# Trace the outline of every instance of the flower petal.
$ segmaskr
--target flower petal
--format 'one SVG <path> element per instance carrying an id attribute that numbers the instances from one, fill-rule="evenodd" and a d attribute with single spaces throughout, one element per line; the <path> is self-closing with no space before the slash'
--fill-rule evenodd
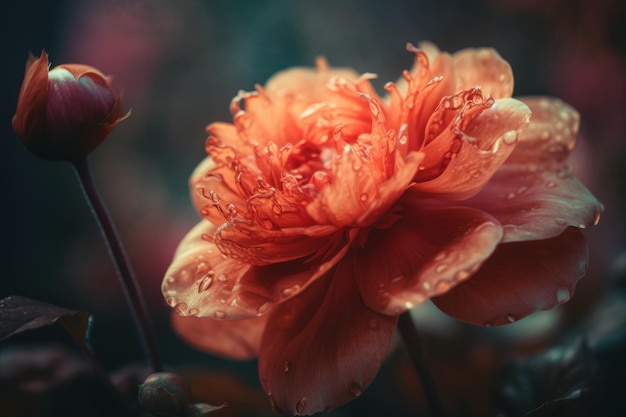
<path id="1" fill-rule="evenodd" d="M 172 313 L 172 325 L 177 334 L 187 343 L 196 348 L 213 354 L 232 359 L 241 360 L 251 359 L 258 356 L 261 339 L 267 320 L 267 316 L 241 320 L 217 320 L 213 318 L 182 316 Z"/>
<path id="2" fill-rule="evenodd" d="M 514 99 L 503 99 L 495 102 L 492 106 L 470 121 L 466 128 L 462 131 L 451 128 L 445 130 L 440 136 L 425 147 L 425 170 L 416 177 L 417 183 L 412 188 L 426 196 L 451 199 L 466 199 L 477 193 L 506 160 L 514 149 L 519 137 L 529 123 L 530 111 L 526 105 Z M 423 176 L 442 168 L 442 173 L 432 179 L 422 180 Z M 443 162 L 448 165 L 437 168 Z"/>
<path id="3" fill-rule="evenodd" d="M 569 226 L 584 228 L 596 224 L 599 220 L 602 209 L 602 205 L 572 173 L 566 165 L 551 164 L 547 165 L 515 164 L 506 163 L 495 174 L 481 192 L 462 204 L 485 210 L 498 219 L 504 228 L 503 242 L 546 239 L 559 235 Z"/>
<path id="4" fill-rule="evenodd" d="M 16 113 L 12 120 L 12 126 L 14 130 L 22 140 L 27 140 L 26 145 L 38 144 L 45 134 L 46 126 L 46 106 L 48 90 L 48 68 L 49 64 L 47 54 L 43 51 L 38 59 L 31 55 L 27 61 L 25 74 L 19 95 Z"/>
<path id="5" fill-rule="evenodd" d="M 505 98 L 510 98 L 513 91 L 513 75 L 512 70 L 508 62 L 501 57 L 498 52 L 491 48 L 470 49 L 472 48 L 459 51 L 453 54 L 455 69 L 457 91 L 480 86 L 485 93 L 496 99 Z"/>
<path id="6" fill-rule="evenodd" d="M 354 273 L 349 262 L 340 262 L 333 271 L 318 280 L 297 297 L 279 305 L 272 311 L 262 341 L 259 359 L 259 373 L 261 381 L 276 408 L 291 415 L 311 414 L 332 409 L 358 396 L 374 378 L 389 349 L 397 318 L 378 314 L 366 306 L 360 297 L 354 281 Z"/>
<path id="7" fill-rule="evenodd" d="M 403 217 L 387 229 L 370 229 L 367 241 L 373 243 L 354 250 L 354 262 L 358 286 L 365 303 L 372 308 L 384 314 L 397 315 L 425 301 L 432 296 L 445 292 L 451 287 L 468 278 L 493 251 L 499 242 L 502 234 L 501 228 L 495 219 L 485 212 L 471 208 L 459 207 L 426 206 L 415 201 L 403 204 L 402 210 L 397 213 Z"/>
<path id="8" fill-rule="evenodd" d="M 518 99 L 522 101 L 530 108 L 532 115 L 529 126 L 521 137 L 515 150 L 508 159 L 506 163 L 540 163 L 548 161 L 561 162 L 574 147 L 579 127 L 579 113 L 573 108 L 559 99 L 547 97 L 523 97 Z"/>
<path id="9" fill-rule="evenodd" d="M 207 317 L 222 319 L 242 319 L 261 316 L 267 312 L 272 306 L 296 295 L 335 265 L 348 249 L 350 241 L 353 237 L 349 235 L 337 235 L 332 239 L 327 239 L 326 252 L 317 252 L 311 255 L 317 257 L 312 261 L 307 258 L 261 266 L 251 264 L 240 259 L 224 255 L 215 244 L 217 227 L 206 221 L 202 221 L 192 229 L 182 241 L 175 254 L 174 259 L 166 273 L 162 285 L 162 292 L 167 302 L 180 315 Z M 276 253 L 286 250 L 286 245 L 276 244 Z M 301 250 L 297 244 L 295 250 Z M 300 239 L 308 239 L 305 235 Z"/>
<path id="10" fill-rule="evenodd" d="M 441 296 L 433 298 L 434 304 L 447 314 L 460 320 L 479 325 L 497 325 L 506 324 L 520 319 L 538 310 L 550 309 L 569 300 L 573 293 L 578 280 L 583 277 L 586 271 L 588 256 L 586 241 L 579 229 L 569 228 L 559 236 L 546 240 L 501 244 L 473 277 Z"/>

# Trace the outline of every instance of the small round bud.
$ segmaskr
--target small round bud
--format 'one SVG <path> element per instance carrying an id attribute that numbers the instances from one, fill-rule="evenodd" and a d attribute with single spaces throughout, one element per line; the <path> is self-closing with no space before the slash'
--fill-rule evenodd
<path id="1" fill-rule="evenodd" d="M 31 56 L 27 62 L 25 74 L 18 100 L 16 113 L 12 120 L 13 130 L 33 154 L 46 159 L 75 161 L 85 156 L 103 142 L 117 123 L 129 115 L 121 113 L 120 95 L 115 94 L 110 85 L 110 79 L 95 68 L 80 64 L 67 64 L 58 66 L 50 70 L 47 55 L 43 51 L 38 59 Z"/>
<path id="2" fill-rule="evenodd" d="M 186 381 L 180 376 L 176 374 L 167 372 L 158 372 L 147 377 L 143 384 L 139 386 L 138 400 L 142 408 L 159 417 L 183 417 L 191 401 L 191 391 Z"/>

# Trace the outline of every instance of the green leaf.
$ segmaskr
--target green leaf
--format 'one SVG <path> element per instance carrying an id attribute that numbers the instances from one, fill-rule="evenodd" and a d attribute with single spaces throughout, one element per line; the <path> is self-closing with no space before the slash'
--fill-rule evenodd
<path id="1" fill-rule="evenodd" d="M 82 343 L 88 333 L 90 326 L 90 316 L 87 312 L 65 309 L 50 304 L 19 296 L 10 296 L 0 300 L 0 341 L 4 340 L 18 334 L 57 323 L 61 325 L 70 333 L 73 338 Z"/>

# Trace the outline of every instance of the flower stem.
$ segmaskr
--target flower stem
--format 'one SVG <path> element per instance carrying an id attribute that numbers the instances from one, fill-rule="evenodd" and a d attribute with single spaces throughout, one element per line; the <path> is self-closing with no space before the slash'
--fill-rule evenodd
<path id="1" fill-rule="evenodd" d="M 421 339 L 416 327 L 411 317 L 410 310 L 399 316 L 398 329 L 406 349 L 408 355 L 421 382 L 423 391 L 427 401 L 431 417 L 443 417 L 443 413 L 433 380 L 427 367 Z"/>
<path id="2" fill-rule="evenodd" d="M 123 245 L 113 222 L 93 180 L 88 161 L 85 157 L 72 162 L 78 177 L 81 187 L 94 215 L 117 271 L 117 275 L 120 280 L 130 309 L 137 327 L 142 345 L 150 366 L 153 372 L 158 372 L 163 369 L 157 352 L 156 345 L 148 318 L 146 304 L 126 256 Z"/>

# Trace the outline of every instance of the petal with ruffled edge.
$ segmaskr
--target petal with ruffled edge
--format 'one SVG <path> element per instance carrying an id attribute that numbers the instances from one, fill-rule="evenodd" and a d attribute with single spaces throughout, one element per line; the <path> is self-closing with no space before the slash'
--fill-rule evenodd
<path id="1" fill-rule="evenodd" d="M 579 229 L 569 228 L 560 235 L 546 240 L 501 244 L 474 276 L 443 295 L 432 299 L 436 306 L 447 314 L 460 320 L 479 325 L 502 325 L 518 320 L 536 311 L 549 309 L 569 300 L 573 293 L 578 280 L 584 276 L 587 266 L 588 254 L 586 241 Z"/>
<path id="2" fill-rule="evenodd" d="M 358 396 L 374 378 L 389 349 L 397 318 L 378 314 L 363 303 L 356 285 L 351 263 L 342 261 L 329 274 L 319 279 L 297 297 L 279 305 L 271 312 L 261 345 L 259 360 L 259 373 L 261 381 L 276 408 L 291 415 L 304 415 L 332 409 Z"/>
<path id="3" fill-rule="evenodd" d="M 307 262 L 307 258 L 266 265 L 254 265 L 236 258 L 224 255 L 215 244 L 216 226 L 206 221 L 202 221 L 191 230 L 181 242 L 162 283 L 162 292 L 167 302 L 180 315 L 208 317 L 220 319 L 242 319 L 260 316 L 266 313 L 272 306 L 296 295 L 304 289 L 313 281 L 333 267 L 345 254 L 354 236 L 349 233 L 335 235 L 329 239 L 324 252 L 315 252 L 313 261 Z M 276 245 L 284 250 L 286 246 Z M 296 245 L 296 250 L 302 249 Z"/>
<path id="4" fill-rule="evenodd" d="M 491 48 L 485 48 L 473 49 L 464 49 L 453 54 L 457 91 L 479 86 L 487 94 L 496 99 L 511 97 L 514 83 L 512 70 L 508 62 L 501 57 L 498 52 Z"/>
<path id="5" fill-rule="evenodd" d="M 514 99 L 501 99 L 485 110 L 467 124 L 463 131 L 457 131 L 453 128 L 447 129 L 424 148 L 425 158 L 425 169 L 416 176 L 417 183 L 412 188 L 426 196 L 459 200 L 468 198 L 477 193 L 492 176 L 495 171 L 502 165 L 513 151 L 521 134 L 529 123 L 530 111 L 526 105 Z M 430 176 L 429 172 L 435 172 L 443 162 L 443 172 L 432 179 L 423 180 L 424 175 Z"/>
<path id="6" fill-rule="evenodd" d="M 574 147 L 579 127 L 580 118 L 578 112 L 560 99 L 547 97 L 521 97 L 517 98 L 526 104 L 530 109 L 532 113 L 529 126 L 521 136 L 518 145 L 507 161 L 507 163 L 524 163 L 531 164 L 563 161 Z"/>
<path id="7" fill-rule="evenodd" d="M 469 277 L 494 250 L 500 241 L 502 230 L 496 219 L 485 212 L 471 208 L 459 207 L 428 206 L 416 200 L 401 202 L 403 208 L 397 214 L 403 217 L 386 229 L 373 229 L 369 232 L 365 246 L 349 252 L 355 254 L 353 260 L 360 292 L 367 305 L 384 314 L 397 315 L 425 301 L 431 297 L 443 293 Z"/>
<path id="8" fill-rule="evenodd" d="M 566 165 L 549 164 L 545 165 L 523 164 L 506 164 L 499 169 L 480 193 L 462 204 L 485 210 L 497 218 L 504 228 L 503 242 L 509 242 L 546 239 L 559 235 L 569 226 L 584 228 L 598 223 L 603 206 L 576 177 Z"/>
<path id="9" fill-rule="evenodd" d="M 206 317 L 200 317 L 182 316 L 172 313 L 172 325 L 176 333 L 187 343 L 200 350 L 231 359 L 242 360 L 252 359 L 258 356 L 261 339 L 267 320 L 267 316 L 241 320 L 218 320 Z"/>

